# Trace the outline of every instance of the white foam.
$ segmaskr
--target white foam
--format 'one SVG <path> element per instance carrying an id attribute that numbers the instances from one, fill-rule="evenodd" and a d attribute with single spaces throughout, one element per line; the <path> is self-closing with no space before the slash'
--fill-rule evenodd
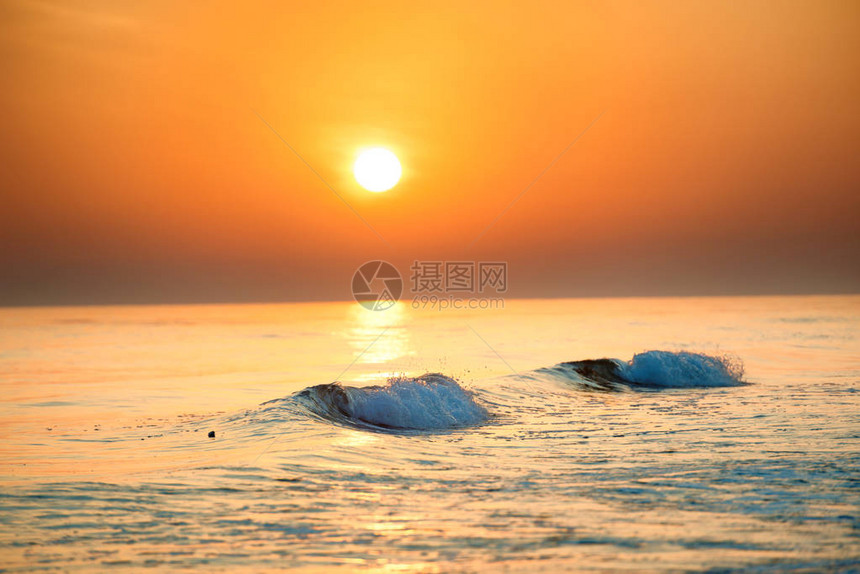
<path id="1" fill-rule="evenodd" d="M 479 424 L 487 419 L 488 412 L 475 401 L 471 393 L 459 386 L 457 382 L 441 374 L 427 374 L 414 378 L 401 377 L 389 379 L 387 385 L 363 388 L 345 387 L 349 401 L 342 407 L 351 418 L 375 425 L 404 429 L 432 430 Z"/>
<path id="2" fill-rule="evenodd" d="M 743 368 L 740 361 L 725 357 L 719 357 L 690 352 L 648 351 L 635 355 L 630 362 L 621 365 L 621 374 L 630 381 L 644 385 L 664 387 L 709 387 L 732 386 L 742 384 Z"/>

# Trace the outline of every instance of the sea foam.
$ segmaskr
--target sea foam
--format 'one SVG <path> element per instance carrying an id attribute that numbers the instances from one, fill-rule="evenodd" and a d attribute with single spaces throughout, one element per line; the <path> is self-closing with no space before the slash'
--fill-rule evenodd
<path id="1" fill-rule="evenodd" d="M 734 386 L 742 383 L 743 367 L 741 361 L 724 356 L 714 356 L 686 351 L 676 352 L 653 350 L 634 355 L 631 361 L 621 366 L 620 371 L 622 376 L 629 381 L 637 384 L 658 387 L 713 387 Z"/>
<path id="2" fill-rule="evenodd" d="M 385 385 L 365 387 L 351 387 L 335 383 L 311 387 L 298 393 L 297 397 L 309 410 L 322 417 L 339 422 L 361 426 L 370 425 L 383 428 L 409 430 L 438 430 L 479 424 L 487 419 L 488 412 L 475 401 L 472 393 L 464 389 L 453 379 L 437 372 L 416 377 L 400 377 L 389 379 Z"/>
<path id="3" fill-rule="evenodd" d="M 722 356 L 716 356 L 684 351 L 679 352 L 652 350 L 636 354 L 631 360 L 626 362 L 619 359 L 602 359 L 565 362 L 548 369 L 538 369 L 539 372 L 562 378 L 575 383 L 585 390 L 621 390 L 638 387 L 653 388 L 681 388 L 734 386 L 743 384 L 743 368 L 740 360 Z"/>

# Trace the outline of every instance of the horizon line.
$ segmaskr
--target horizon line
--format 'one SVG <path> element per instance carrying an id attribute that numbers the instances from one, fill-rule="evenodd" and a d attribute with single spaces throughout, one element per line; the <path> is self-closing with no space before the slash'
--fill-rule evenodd
<path id="1" fill-rule="evenodd" d="M 166 301 L 118 302 L 56 303 L 0 303 L 0 309 L 56 308 L 103 307 L 151 307 L 184 306 L 206 306 L 271 305 L 357 303 L 353 298 L 336 299 L 227 300 L 199 301 Z M 491 296 L 453 297 L 464 299 L 500 299 L 506 301 L 546 301 L 580 299 L 586 300 L 629 299 L 686 299 L 775 298 L 784 297 L 788 298 L 815 297 L 845 297 L 860 296 L 860 291 L 852 292 L 810 292 L 788 293 L 751 293 L 693 294 L 587 295 L 565 296 L 519 296 L 515 297 Z M 416 298 L 404 298 L 398 299 L 398 302 L 413 302 Z M 438 295 L 439 299 L 446 299 L 452 296 Z"/>

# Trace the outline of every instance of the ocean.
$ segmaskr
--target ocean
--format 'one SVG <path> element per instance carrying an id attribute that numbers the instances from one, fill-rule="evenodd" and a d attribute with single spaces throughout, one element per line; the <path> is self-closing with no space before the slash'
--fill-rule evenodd
<path id="1" fill-rule="evenodd" d="M 860 571 L 860 296 L 609 299 L 507 300 L 503 308 L 439 311 L 401 302 L 387 311 L 369 311 L 355 303 L 0 308 L 0 571 L 265 571 L 293 568 L 311 572 L 636 571 Z"/>

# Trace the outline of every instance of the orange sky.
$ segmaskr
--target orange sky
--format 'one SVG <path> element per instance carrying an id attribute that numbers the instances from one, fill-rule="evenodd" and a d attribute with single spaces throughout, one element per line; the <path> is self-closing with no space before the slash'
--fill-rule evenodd
<path id="1" fill-rule="evenodd" d="M 64 2 L 22 0 L 0 6 L 3 129 L 0 133 L 0 304 L 323 299 L 348 298 L 351 273 L 365 260 L 383 258 L 406 271 L 413 260 L 508 260 L 511 296 L 827 292 L 860 291 L 860 4 L 853 2 L 397 2 Z M 403 180 L 388 193 L 371 194 L 358 187 L 350 172 L 358 147 L 389 146 L 404 164 Z M 382 242 L 257 118 L 256 110 L 386 239 Z M 473 240 L 598 116 L 599 120 L 473 245 Z"/>

